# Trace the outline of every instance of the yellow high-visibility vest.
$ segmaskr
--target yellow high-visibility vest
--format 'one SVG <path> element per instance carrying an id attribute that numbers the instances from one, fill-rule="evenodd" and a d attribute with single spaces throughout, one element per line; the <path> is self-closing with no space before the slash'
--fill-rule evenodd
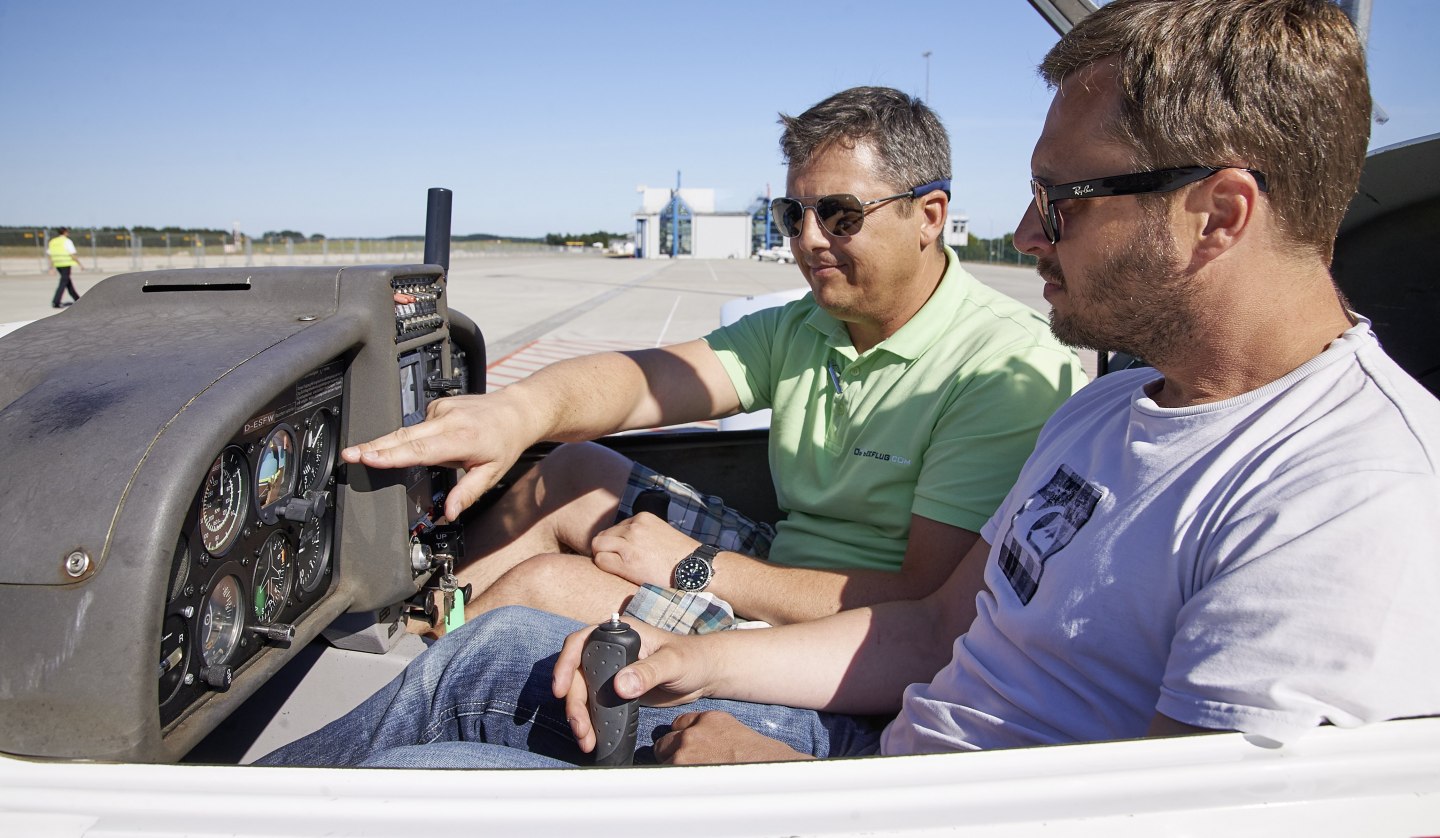
<path id="1" fill-rule="evenodd" d="M 48 253 L 54 267 L 58 268 L 74 266 L 77 262 L 65 244 L 70 241 L 68 236 L 58 235 L 51 239 L 48 245 Z"/>

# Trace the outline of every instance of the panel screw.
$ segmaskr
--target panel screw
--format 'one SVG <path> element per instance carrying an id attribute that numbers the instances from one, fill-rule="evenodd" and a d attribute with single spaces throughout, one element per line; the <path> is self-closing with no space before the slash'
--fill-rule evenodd
<path id="1" fill-rule="evenodd" d="M 297 317 L 297 322 L 310 322 L 314 321 L 319 318 L 315 315 L 306 314 L 301 316 Z"/>
<path id="2" fill-rule="evenodd" d="M 78 578 L 85 574 L 90 566 L 90 559 L 85 552 L 78 550 L 68 555 L 64 565 L 65 571 L 71 578 Z"/>

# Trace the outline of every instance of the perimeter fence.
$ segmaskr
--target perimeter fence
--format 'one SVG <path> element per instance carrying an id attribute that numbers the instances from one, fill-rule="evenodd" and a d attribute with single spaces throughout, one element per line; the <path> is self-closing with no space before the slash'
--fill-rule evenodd
<path id="1" fill-rule="evenodd" d="M 244 239 L 238 244 L 227 234 L 128 233 L 124 231 L 72 229 L 70 235 L 85 270 L 111 273 L 162 268 L 230 267 L 380 263 L 418 263 L 423 261 L 423 241 L 406 239 L 368 239 L 362 238 L 272 241 Z M 451 240 L 450 259 L 508 255 L 536 255 L 566 252 L 568 248 L 541 243 L 497 240 L 472 241 Z M 46 253 L 47 239 L 36 234 L 34 244 L 0 245 L 0 275 L 46 273 L 51 270 Z"/>

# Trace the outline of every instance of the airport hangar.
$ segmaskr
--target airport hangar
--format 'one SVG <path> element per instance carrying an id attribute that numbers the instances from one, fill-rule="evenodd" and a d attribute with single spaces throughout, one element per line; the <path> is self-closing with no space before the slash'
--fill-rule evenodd
<path id="1" fill-rule="evenodd" d="M 637 190 L 642 196 L 640 210 L 635 213 L 635 257 L 640 258 L 693 258 L 714 259 L 749 258 L 765 249 L 787 246 L 769 213 L 768 199 L 757 197 L 748 210 L 721 212 L 715 211 L 715 190 L 710 188 L 661 188 L 641 186 Z M 963 247 L 968 241 L 968 216 L 951 215 L 945 229 L 945 242 Z"/>

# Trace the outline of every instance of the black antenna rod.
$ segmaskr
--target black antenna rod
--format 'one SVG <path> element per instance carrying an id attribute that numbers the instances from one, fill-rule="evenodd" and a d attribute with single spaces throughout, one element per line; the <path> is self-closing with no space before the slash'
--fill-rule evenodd
<path id="1" fill-rule="evenodd" d="M 453 193 L 450 189 L 436 187 L 428 190 L 427 212 L 424 253 L 424 264 L 438 264 L 448 273 L 449 264 L 451 229 L 451 214 Z"/>

